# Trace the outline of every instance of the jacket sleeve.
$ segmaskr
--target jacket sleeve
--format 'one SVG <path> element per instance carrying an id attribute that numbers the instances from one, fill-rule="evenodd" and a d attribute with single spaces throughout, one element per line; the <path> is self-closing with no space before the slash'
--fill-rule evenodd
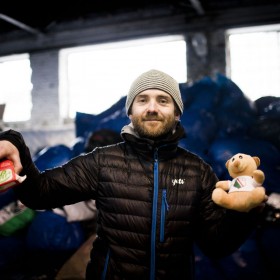
<path id="1" fill-rule="evenodd" d="M 196 231 L 196 243 L 204 254 L 209 257 L 216 258 L 220 258 L 229 255 L 238 249 L 246 240 L 257 226 L 261 218 L 261 214 L 256 208 L 247 213 L 243 213 L 225 209 L 215 204 L 212 200 L 211 196 L 214 189 L 217 179 L 210 166 L 206 166 L 205 171 L 202 176 L 202 182 L 203 188 L 202 201 L 200 209 L 200 217 L 197 224 Z"/>
<path id="2" fill-rule="evenodd" d="M 26 175 L 27 177 L 23 183 L 13 188 L 18 198 L 27 206 L 33 209 L 47 209 L 59 207 L 70 204 L 89 199 L 93 199 L 94 195 L 94 189 L 97 184 L 97 164 L 94 163 L 98 160 L 98 151 L 94 154 L 90 153 L 86 155 L 74 158 L 65 164 L 61 166 L 40 172 L 33 162 L 28 148 L 21 134 L 13 130 L 8 130 L 0 134 L 0 140 L 7 140 L 14 144 L 19 151 L 23 169 L 20 175 Z"/>

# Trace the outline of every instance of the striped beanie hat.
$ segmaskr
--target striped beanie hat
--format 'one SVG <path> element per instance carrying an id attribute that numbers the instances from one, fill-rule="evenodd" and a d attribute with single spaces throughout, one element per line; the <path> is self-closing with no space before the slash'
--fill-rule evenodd
<path id="1" fill-rule="evenodd" d="M 170 94 L 176 103 L 182 116 L 184 104 L 182 100 L 178 82 L 167 74 L 158 70 L 153 69 L 142 74 L 133 82 L 129 90 L 126 100 L 126 112 L 128 116 L 129 111 L 135 97 L 140 93 L 146 90 L 151 89 L 158 89 Z"/>

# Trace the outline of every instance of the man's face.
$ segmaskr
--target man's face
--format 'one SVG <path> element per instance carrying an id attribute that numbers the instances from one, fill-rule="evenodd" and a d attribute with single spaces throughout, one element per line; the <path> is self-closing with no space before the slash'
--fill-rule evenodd
<path id="1" fill-rule="evenodd" d="M 129 117 L 133 125 L 135 130 L 141 137 L 153 139 L 160 137 L 172 131 L 179 119 L 180 115 L 175 113 L 175 105 L 173 100 L 171 96 L 163 91 L 155 89 L 149 89 L 138 94 L 134 99 Z"/>

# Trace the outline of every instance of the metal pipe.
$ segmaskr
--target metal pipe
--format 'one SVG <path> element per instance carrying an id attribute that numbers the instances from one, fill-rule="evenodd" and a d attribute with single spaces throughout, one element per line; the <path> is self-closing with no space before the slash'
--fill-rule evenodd
<path id="1" fill-rule="evenodd" d="M 204 15 L 205 13 L 205 12 L 199 0 L 190 0 L 191 4 L 197 12 L 199 15 Z"/>
<path id="2" fill-rule="evenodd" d="M 34 34 L 39 35 L 43 34 L 41 32 L 23 23 L 8 16 L 1 13 L 0 14 L 0 19 L 1 19 L 10 23 L 28 32 Z"/>

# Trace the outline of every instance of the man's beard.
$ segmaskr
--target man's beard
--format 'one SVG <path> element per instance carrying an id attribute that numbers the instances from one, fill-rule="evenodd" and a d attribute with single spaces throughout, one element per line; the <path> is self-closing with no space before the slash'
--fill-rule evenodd
<path id="1" fill-rule="evenodd" d="M 177 122 L 174 115 L 170 115 L 165 117 L 164 118 L 157 115 L 158 114 L 155 114 L 151 115 L 146 115 L 145 117 L 137 116 L 132 116 L 131 120 L 134 127 L 134 129 L 138 134 L 141 137 L 151 139 L 156 139 L 161 138 L 166 135 L 173 131 Z M 153 123 L 149 122 L 149 120 L 154 120 L 157 122 Z"/>

